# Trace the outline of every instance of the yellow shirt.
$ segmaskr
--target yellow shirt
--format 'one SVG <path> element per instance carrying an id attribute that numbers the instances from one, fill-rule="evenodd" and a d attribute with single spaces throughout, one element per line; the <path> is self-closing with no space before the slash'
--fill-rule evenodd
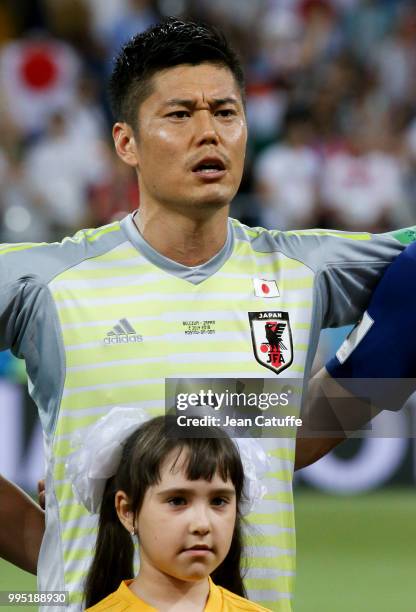
<path id="1" fill-rule="evenodd" d="M 129 580 L 121 583 L 117 591 L 114 592 L 93 606 L 88 608 L 86 612 L 102 612 L 106 611 L 119 612 L 157 612 L 157 609 L 149 605 L 133 593 L 127 586 L 133 581 Z M 221 587 L 215 585 L 209 577 L 210 592 L 204 612 L 267 612 L 268 609 L 239 596 Z"/>

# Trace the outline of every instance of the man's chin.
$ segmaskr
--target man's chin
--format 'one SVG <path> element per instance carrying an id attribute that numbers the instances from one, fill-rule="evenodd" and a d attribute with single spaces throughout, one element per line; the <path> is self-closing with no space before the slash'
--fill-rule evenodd
<path id="1" fill-rule="evenodd" d="M 216 189 L 218 190 L 205 190 L 205 192 L 195 190 L 182 194 L 173 201 L 166 200 L 164 206 L 168 209 L 174 210 L 190 217 L 205 217 L 218 211 L 229 207 L 235 193 L 228 190 Z"/>
<path id="2" fill-rule="evenodd" d="M 216 189 L 217 190 L 212 189 L 211 191 L 206 190 L 206 193 L 195 193 L 194 197 L 191 203 L 195 208 L 211 210 L 210 209 L 216 210 L 224 208 L 229 206 L 231 202 L 235 195 L 235 193 L 228 190 Z"/>
<path id="3" fill-rule="evenodd" d="M 214 199 L 206 199 L 197 201 L 193 204 L 193 208 L 201 211 L 205 211 L 210 212 L 220 210 L 226 208 L 228 208 L 230 204 L 230 200 L 228 199 L 212 198 Z"/>
<path id="4" fill-rule="evenodd" d="M 203 218 L 208 217 L 218 211 L 224 209 L 228 209 L 230 201 L 226 198 L 220 198 L 216 197 L 208 198 L 194 198 L 187 200 L 183 199 L 179 202 L 175 202 L 174 204 L 170 204 L 169 208 L 192 218 L 192 217 L 196 218 L 199 217 Z"/>

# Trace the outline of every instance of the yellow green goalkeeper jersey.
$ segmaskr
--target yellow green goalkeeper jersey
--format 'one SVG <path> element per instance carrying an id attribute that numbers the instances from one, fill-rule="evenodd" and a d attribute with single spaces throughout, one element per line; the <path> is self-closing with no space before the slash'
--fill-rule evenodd
<path id="1" fill-rule="evenodd" d="M 65 469 L 75 431 L 81 433 L 116 405 L 142 406 L 152 417 L 164 411 L 165 378 L 265 378 L 285 375 L 303 380 L 308 376 L 321 328 L 355 322 L 367 304 L 372 288 L 387 265 L 415 235 L 412 229 L 400 236 L 317 230 L 282 232 L 247 227 L 230 219 L 226 244 L 214 258 L 201 266 L 187 267 L 161 256 L 141 237 L 130 216 L 119 222 L 96 229 L 84 230 L 55 244 L 11 244 L 0 247 L 0 271 L 1 275 L 0 318 L 2 348 L 11 348 L 14 354 L 26 360 L 30 393 L 36 402 L 44 432 L 46 459 L 47 521 L 38 566 L 39 590 L 69 590 L 71 612 L 82 609 L 82 589 L 95 541 L 97 519 L 76 503 Z M 246 580 L 249 599 L 278 612 L 290 612 L 295 570 L 295 534 L 292 490 L 294 439 L 262 440 L 270 457 L 270 471 L 266 476 L 267 494 L 248 518 L 253 528 L 248 539 L 249 569 Z M 282 340 L 279 350 L 273 350 L 272 333 Z M 267 330 L 268 319 L 281 327 Z"/>

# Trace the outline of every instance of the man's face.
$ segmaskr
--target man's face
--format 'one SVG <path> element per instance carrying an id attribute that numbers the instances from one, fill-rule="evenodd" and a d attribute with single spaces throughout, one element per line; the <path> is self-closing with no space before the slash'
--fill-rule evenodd
<path id="1" fill-rule="evenodd" d="M 246 119 L 240 92 L 232 74 L 227 68 L 214 64 L 204 63 L 195 66 L 181 65 L 158 72 L 152 79 L 152 93 L 140 106 L 138 112 L 138 132 L 135 136 L 135 156 L 138 164 L 141 199 L 144 205 L 154 202 L 165 207 L 182 210 L 186 207 L 202 209 L 220 208 L 229 203 L 236 193 L 240 184 L 243 170 L 247 135 Z"/>

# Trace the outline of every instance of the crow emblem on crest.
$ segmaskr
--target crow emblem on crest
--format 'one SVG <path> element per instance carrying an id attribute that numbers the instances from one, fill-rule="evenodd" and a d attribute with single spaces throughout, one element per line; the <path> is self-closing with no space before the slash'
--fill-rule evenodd
<path id="1" fill-rule="evenodd" d="M 286 347 L 282 341 L 282 337 L 286 324 L 282 322 L 277 323 L 275 322 L 266 322 L 265 329 L 267 341 L 272 349 L 276 350 L 281 349 L 286 350 Z"/>

